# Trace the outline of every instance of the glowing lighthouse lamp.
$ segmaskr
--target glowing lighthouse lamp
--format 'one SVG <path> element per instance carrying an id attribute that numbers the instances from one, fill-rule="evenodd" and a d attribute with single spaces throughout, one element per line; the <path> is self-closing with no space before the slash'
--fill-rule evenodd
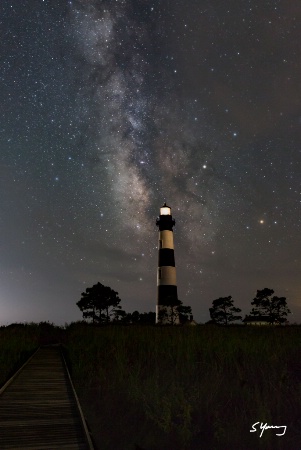
<path id="1" fill-rule="evenodd" d="M 172 217 L 171 212 L 171 208 L 165 204 L 160 209 L 160 216 L 156 219 L 156 224 L 159 228 L 158 255 L 157 286 L 156 323 L 170 323 L 170 316 L 172 309 L 170 305 L 174 300 L 178 300 L 177 293 L 176 271 L 174 253 L 173 228 L 175 221 Z M 173 319 L 172 323 L 179 324 L 179 318 L 177 314 Z"/>

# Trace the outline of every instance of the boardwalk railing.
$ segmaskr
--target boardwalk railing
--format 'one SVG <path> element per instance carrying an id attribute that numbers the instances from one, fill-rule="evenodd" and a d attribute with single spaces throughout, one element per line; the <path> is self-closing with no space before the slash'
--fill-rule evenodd
<path id="1" fill-rule="evenodd" d="M 93 450 L 93 445 L 66 365 L 59 346 L 41 347 L 0 390 L 0 450 L 13 449 L 47 450 L 66 449 Z"/>

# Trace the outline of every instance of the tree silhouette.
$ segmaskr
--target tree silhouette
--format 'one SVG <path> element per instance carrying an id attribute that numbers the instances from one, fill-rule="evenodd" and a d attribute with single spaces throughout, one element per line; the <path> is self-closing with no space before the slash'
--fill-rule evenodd
<path id="1" fill-rule="evenodd" d="M 213 306 L 209 309 L 211 318 L 213 322 L 219 324 L 223 325 L 227 325 L 231 322 L 242 319 L 242 317 L 238 315 L 233 314 L 241 312 L 241 308 L 234 307 L 233 302 L 232 296 L 227 296 L 229 297 L 219 298 L 213 301 Z"/>
<path id="2" fill-rule="evenodd" d="M 156 321 L 156 313 L 154 312 L 144 312 L 146 313 L 141 313 L 139 319 L 139 324 L 143 324 L 154 325 Z"/>
<path id="3" fill-rule="evenodd" d="M 185 322 L 192 313 L 191 306 L 184 306 L 181 300 L 180 300 L 174 296 L 168 296 L 165 300 L 165 304 L 161 306 L 158 319 L 159 323 L 164 324 L 170 324 L 172 325 Z"/>
<path id="4" fill-rule="evenodd" d="M 128 313 L 126 318 L 126 322 L 131 324 L 148 325 L 154 325 L 156 320 L 156 313 L 154 312 L 149 312 L 139 313 L 136 309 L 133 313 Z"/>
<path id="5" fill-rule="evenodd" d="M 112 309 L 113 320 L 114 322 L 125 323 L 127 322 L 127 317 L 128 315 L 125 310 L 122 309 L 121 306 L 117 305 L 119 306 L 114 307 L 113 311 Z"/>
<path id="6" fill-rule="evenodd" d="M 122 307 L 118 306 L 121 300 L 118 296 L 118 292 L 115 291 L 109 287 L 105 286 L 98 282 L 90 288 L 87 288 L 86 291 L 81 294 L 81 299 L 76 303 L 79 308 L 83 313 L 83 318 L 91 318 L 93 323 L 100 323 L 104 322 L 109 323 L 112 315 L 116 317 L 117 312 Z"/>
<path id="7" fill-rule="evenodd" d="M 130 313 L 126 313 L 126 311 L 122 310 L 120 306 L 118 306 L 114 308 L 113 317 L 113 323 L 116 323 L 130 325 L 155 325 L 156 321 L 156 313 L 154 312 L 149 312 L 139 313 L 136 309 L 134 312 Z"/>
<path id="8" fill-rule="evenodd" d="M 257 290 L 257 295 L 250 304 L 255 306 L 253 307 L 250 313 L 252 316 L 266 315 L 270 318 L 270 323 L 274 323 L 276 321 L 282 323 L 286 321 L 286 316 L 292 312 L 288 309 L 286 299 L 285 297 L 281 297 L 273 296 L 274 290 L 266 288 L 261 290 Z"/>
<path id="9" fill-rule="evenodd" d="M 134 324 L 136 324 L 140 322 L 140 318 L 141 314 L 136 310 L 132 313 L 130 313 L 128 314 L 129 318 L 129 321 Z"/>
<path id="10" fill-rule="evenodd" d="M 192 315 L 192 308 L 189 306 L 184 306 L 181 301 L 181 303 L 177 308 L 177 310 L 179 314 L 180 323 L 185 323 Z"/>

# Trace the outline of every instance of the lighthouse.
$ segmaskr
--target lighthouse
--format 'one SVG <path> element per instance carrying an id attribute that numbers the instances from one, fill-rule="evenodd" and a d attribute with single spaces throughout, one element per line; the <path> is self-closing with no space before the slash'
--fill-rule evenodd
<path id="1" fill-rule="evenodd" d="M 171 214 L 171 208 L 165 204 L 160 209 L 160 215 L 155 222 L 159 229 L 158 252 L 157 286 L 156 323 L 179 323 L 179 319 L 178 315 L 174 313 L 174 308 L 170 305 L 175 305 L 178 300 L 177 293 L 176 273 L 174 252 L 173 229 L 175 222 Z"/>

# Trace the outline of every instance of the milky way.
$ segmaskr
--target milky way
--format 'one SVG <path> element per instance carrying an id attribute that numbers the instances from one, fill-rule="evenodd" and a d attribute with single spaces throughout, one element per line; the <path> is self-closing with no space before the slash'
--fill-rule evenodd
<path id="1" fill-rule="evenodd" d="M 154 311 L 156 298 L 157 233 L 155 221 L 164 200 L 170 205 L 175 219 L 175 252 L 180 300 L 191 305 L 197 321 L 208 321 L 208 310 L 215 298 L 230 295 L 246 314 L 257 289 L 272 288 L 278 296 L 286 295 L 297 320 L 301 319 L 298 250 L 301 194 L 300 185 L 300 73 L 301 41 L 298 26 L 300 11 L 294 3 L 247 1 L 237 5 L 235 1 L 105 1 L 87 0 L 50 2 L 35 0 L 13 4 L 5 0 L 2 5 L 2 62 L 1 83 L 2 113 L 0 167 L 2 198 L 1 205 L 1 288 L 3 320 L 51 320 L 62 322 L 81 318 L 75 304 L 84 289 L 99 281 L 118 290 L 125 310 Z"/>
<path id="2" fill-rule="evenodd" d="M 168 11 L 158 11 L 146 2 L 144 6 L 129 2 L 94 2 L 79 2 L 71 5 L 72 31 L 77 41 L 78 54 L 85 86 L 84 91 L 79 93 L 79 103 L 84 111 L 80 120 L 92 122 L 95 134 L 94 146 L 99 164 L 98 181 L 102 186 L 116 218 L 119 214 L 122 222 L 114 220 L 115 231 L 123 226 L 129 227 L 131 233 L 151 235 L 155 215 L 162 200 L 171 201 L 176 208 L 177 215 L 183 224 L 189 223 L 194 232 L 186 235 L 195 243 L 197 234 L 200 242 L 208 239 L 197 233 L 197 229 L 208 229 L 208 208 L 215 209 L 211 202 L 218 179 L 212 166 L 212 160 L 220 150 L 218 142 L 201 106 L 197 105 L 197 99 L 182 99 L 177 97 L 178 84 L 176 64 L 164 37 L 163 29 L 167 27 Z M 224 163 L 222 154 L 220 164 Z M 149 240 L 144 244 L 150 246 Z"/>

